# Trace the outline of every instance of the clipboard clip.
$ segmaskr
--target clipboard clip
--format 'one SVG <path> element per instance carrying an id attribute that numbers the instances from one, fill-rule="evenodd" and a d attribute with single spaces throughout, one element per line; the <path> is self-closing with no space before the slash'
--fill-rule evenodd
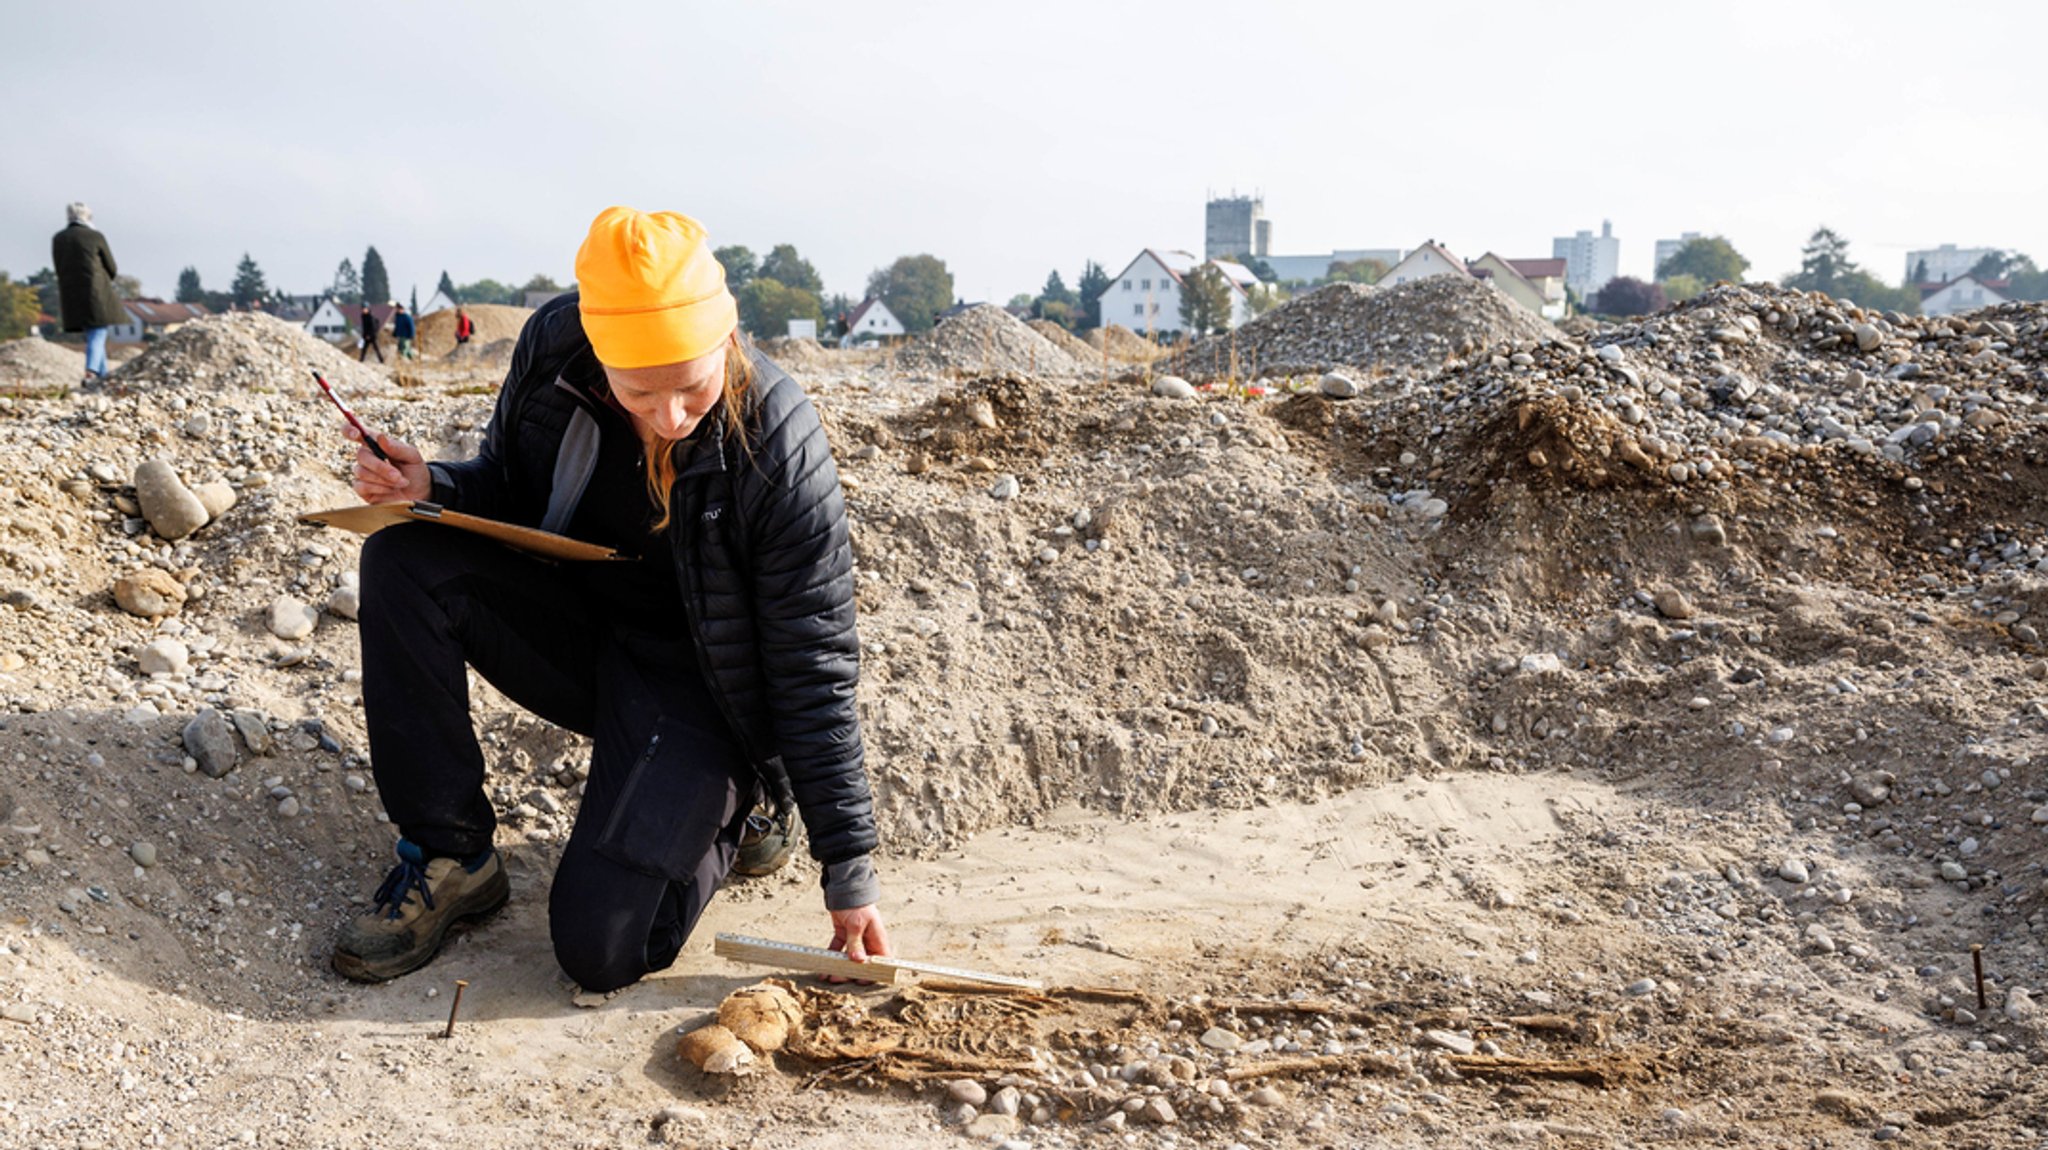
<path id="1" fill-rule="evenodd" d="M 428 519 L 439 519 L 444 509 L 441 504 L 425 501 L 415 501 L 410 506 L 411 513 L 420 517 Z"/>

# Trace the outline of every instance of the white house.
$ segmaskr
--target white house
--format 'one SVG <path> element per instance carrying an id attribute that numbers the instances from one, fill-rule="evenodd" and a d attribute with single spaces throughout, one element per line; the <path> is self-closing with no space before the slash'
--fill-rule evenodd
<path id="1" fill-rule="evenodd" d="M 902 324 L 879 298 L 871 296 L 864 300 L 848 317 L 847 329 L 840 341 L 840 347 L 850 347 L 859 342 L 881 340 L 903 335 L 906 330 Z"/>
<path id="2" fill-rule="evenodd" d="M 418 316 L 423 317 L 439 311 L 453 308 L 457 306 L 456 302 L 438 288 L 427 302 L 420 307 Z"/>
<path id="3" fill-rule="evenodd" d="M 1939 285 L 1922 285 L 1921 315 L 1930 316 L 1946 316 L 2008 302 L 2009 297 L 2002 292 L 2008 285 L 2007 281 L 1999 280 L 1981 281 L 1974 276 L 1967 274 Z"/>
<path id="4" fill-rule="evenodd" d="M 1467 265 L 1434 240 L 1430 240 L 1414 250 L 1387 271 L 1377 283 L 1382 287 L 1390 287 L 1406 282 L 1446 275 L 1470 275 Z"/>
<path id="5" fill-rule="evenodd" d="M 108 334 L 109 341 L 117 343 L 136 343 L 174 331 L 183 324 L 210 314 L 203 305 L 165 302 L 151 299 L 122 300 L 125 322 L 111 327 Z"/>
<path id="6" fill-rule="evenodd" d="M 1181 332 L 1180 290 L 1184 277 L 1205 264 L 1217 268 L 1229 285 L 1231 297 L 1230 328 L 1236 328 L 1251 318 L 1249 292 L 1258 285 L 1257 277 L 1242 265 L 1226 260 L 1200 260 L 1187 251 L 1145 249 L 1114 279 L 1100 298 L 1098 320 L 1103 327 L 1114 323 L 1146 335 Z"/>
<path id="7" fill-rule="evenodd" d="M 1960 278 L 1970 273 L 1982 258 L 1995 253 L 1996 249 L 1979 247 L 1959 248 L 1951 242 L 1932 249 L 1913 250 L 1906 253 L 1906 283 L 1940 284 Z"/>
<path id="8" fill-rule="evenodd" d="M 348 315 L 343 313 L 332 297 L 323 297 L 303 326 L 304 331 L 317 337 L 333 342 L 341 342 L 354 336 L 355 330 Z"/>

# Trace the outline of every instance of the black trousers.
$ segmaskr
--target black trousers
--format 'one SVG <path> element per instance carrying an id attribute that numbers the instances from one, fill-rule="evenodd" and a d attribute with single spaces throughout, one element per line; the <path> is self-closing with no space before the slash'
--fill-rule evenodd
<path id="1" fill-rule="evenodd" d="M 366 362 L 368 356 L 373 350 L 377 355 L 381 364 L 385 361 L 378 342 L 375 338 L 365 337 L 363 346 L 359 351 L 359 362 Z"/>
<path id="2" fill-rule="evenodd" d="M 360 566 L 364 704 L 374 773 L 386 810 L 403 835 L 430 853 L 469 857 L 491 846 L 497 818 L 485 790 L 485 761 L 473 728 L 465 663 L 520 705 L 555 724 L 593 738 L 593 757 L 585 794 L 550 890 L 550 932 L 560 966 L 586 990 L 610 991 L 671 965 L 711 897 L 731 870 L 757 779 L 708 690 L 685 639 L 657 639 L 608 619 L 571 567 L 542 561 L 468 533 L 426 523 L 382 529 L 365 543 Z"/>

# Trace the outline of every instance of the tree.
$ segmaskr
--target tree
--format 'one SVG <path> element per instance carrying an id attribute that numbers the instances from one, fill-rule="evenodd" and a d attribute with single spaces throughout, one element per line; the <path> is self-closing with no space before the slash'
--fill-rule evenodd
<path id="1" fill-rule="evenodd" d="M 37 290 L 40 312 L 54 316 L 60 315 L 60 292 L 54 271 L 46 267 L 29 276 L 25 282 Z"/>
<path id="2" fill-rule="evenodd" d="M 1832 295 L 1839 295 L 1839 280 L 1858 269 L 1848 257 L 1848 240 L 1824 226 L 1815 231 L 1802 251 L 1801 271 L 1783 279 L 1783 286 L 1800 291 L 1818 291 Z"/>
<path id="3" fill-rule="evenodd" d="M 1111 279 L 1100 265 L 1090 260 L 1084 262 L 1084 267 L 1078 282 L 1078 297 L 1076 330 L 1084 331 L 1099 327 L 1100 313 L 1100 298 L 1112 284 Z"/>
<path id="4" fill-rule="evenodd" d="M 454 283 L 445 269 L 441 274 L 435 290 L 451 301 L 459 301 L 460 298 Z"/>
<path id="5" fill-rule="evenodd" d="M 1285 289 L 1276 283 L 1263 283 L 1251 289 L 1247 294 L 1248 309 L 1253 316 L 1260 316 L 1287 302 L 1289 297 Z"/>
<path id="6" fill-rule="evenodd" d="M 1005 308 L 1015 311 L 1019 310 L 1029 312 L 1033 311 L 1037 302 L 1036 298 L 1027 293 L 1020 292 L 1013 295 L 1007 303 Z"/>
<path id="7" fill-rule="evenodd" d="M 1894 289 L 1866 271 L 1855 269 L 1837 279 L 1835 295 L 1867 309 L 1917 314 L 1920 306 L 1920 293 L 1913 284 Z"/>
<path id="8" fill-rule="evenodd" d="M 387 271 L 383 259 L 373 245 L 367 249 L 362 265 L 360 276 L 360 288 L 362 301 L 371 305 L 383 304 L 391 299 L 391 290 Z"/>
<path id="9" fill-rule="evenodd" d="M 822 319 L 820 304 L 816 295 L 764 276 L 756 276 L 743 285 L 736 295 L 742 327 L 755 338 L 769 338 L 786 335 L 789 321 L 806 319 L 818 321 Z"/>
<path id="10" fill-rule="evenodd" d="M 1697 277 L 1687 274 L 1678 274 L 1660 281 L 1658 286 L 1662 288 L 1667 303 L 1680 303 L 1702 294 L 1708 286 Z"/>
<path id="11" fill-rule="evenodd" d="M 230 292 L 234 305 L 240 308 L 252 307 L 263 299 L 268 289 L 261 269 L 246 251 L 237 266 L 235 277 L 231 283 Z"/>
<path id="12" fill-rule="evenodd" d="M 1911 278 L 1912 284 L 1923 284 L 1928 282 L 1929 269 L 1924 256 L 1915 265 Z"/>
<path id="13" fill-rule="evenodd" d="M 27 336 L 35 325 L 42 310 L 38 293 L 34 286 L 26 282 L 16 283 L 5 271 L 0 271 L 0 340 L 11 340 Z"/>
<path id="14" fill-rule="evenodd" d="M 1232 313 L 1231 285 L 1219 268 L 1212 263 L 1205 263 L 1183 276 L 1179 313 L 1183 329 L 1193 334 L 1202 335 L 1229 327 Z"/>
<path id="15" fill-rule="evenodd" d="M 1037 300 L 1047 303 L 1063 303 L 1071 305 L 1077 301 L 1074 292 L 1066 286 L 1058 270 L 1054 269 L 1049 274 Z"/>
<path id="16" fill-rule="evenodd" d="M 533 292 L 558 293 L 566 290 L 550 277 L 541 273 L 536 273 L 519 290 L 522 297 L 524 293 Z"/>
<path id="17" fill-rule="evenodd" d="M 344 258 L 337 268 L 328 293 L 340 303 L 359 304 L 363 300 L 362 282 L 351 259 Z"/>
<path id="18" fill-rule="evenodd" d="M 419 314 L 419 305 L 417 297 L 417 289 L 415 284 L 411 289 L 410 294 L 409 310 L 416 318 Z"/>
<path id="19" fill-rule="evenodd" d="M 1658 285 L 1644 282 L 1632 277 L 1618 277 L 1611 280 L 1595 295 L 1592 310 L 1599 314 L 1622 317 L 1647 315 L 1662 309 L 1666 303 L 1663 291 Z"/>
<path id="20" fill-rule="evenodd" d="M 1039 301 L 1037 305 L 1039 312 L 1038 318 L 1051 322 L 1072 331 L 1075 319 L 1073 304 L 1056 301 L 1049 302 Z"/>
<path id="21" fill-rule="evenodd" d="M 809 261 L 802 258 L 792 244 L 777 244 L 762 261 L 756 274 L 760 278 L 773 279 L 788 287 L 802 291 L 816 298 L 825 294 L 822 280 Z"/>
<path id="22" fill-rule="evenodd" d="M 1689 276 L 1706 285 L 1722 281 L 1739 283 L 1750 264 L 1724 237 L 1714 236 L 1691 240 L 1655 270 L 1655 280 L 1662 282 L 1680 276 Z"/>
<path id="23" fill-rule="evenodd" d="M 2007 268 L 2008 286 L 2004 294 L 2013 299 L 2037 301 L 2048 300 L 2048 273 L 2038 268 L 2030 257 L 2024 254 L 2015 253 Z"/>
<path id="24" fill-rule="evenodd" d="M 1259 257 L 1248 254 L 1240 254 L 1236 260 L 1262 282 L 1267 283 L 1273 283 L 1277 281 L 1277 274 L 1267 261 Z"/>
<path id="25" fill-rule="evenodd" d="M 179 274 L 175 298 L 177 303 L 195 303 L 203 301 L 206 294 L 196 267 L 186 266 Z"/>
<path id="26" fill-rule="evenodd" d="M 1389 270 L 1385 262 L 1375 259 L 1367 258 L 1353 261 L 1333 261 L 1320 283 L 1339 283 L 1346 282 L 1368 284 L 1376 284 Z"/>
<path id="27" fill-rule="evenodd" d="M 758 259 L 750 249 L 742 245 L 732 245 L 715 249 L 713 255 L 725 270 L 727 287 L 735 293 L 758 274 Z"/>
<path id="28" fill-rule="evenodd" d="M 126 274 L 119 274 L 114 277 L 114 286 L 117 296 L 124 300 L 145 299 L 143 286 L 138 277 Z"/>
<path id="29" fill-rule="evenodd" d="M 954 299 L 953 279 L 944 262 L 929 254 L 899 257 L 889 267 L 872 272 L 867 285 L 869 295 L 878 296 L 909 332 L 923 332 L 931 328 L 938 313 L 951 305 Z"/>
<path id="30" fill-rule="evenodd" d="M 455 298 L 467 304 L 512 304 L 518 302 L 517 293 L 514 288 L 493 279 L 485 278 L 469 284 L 459 286 Z"/>

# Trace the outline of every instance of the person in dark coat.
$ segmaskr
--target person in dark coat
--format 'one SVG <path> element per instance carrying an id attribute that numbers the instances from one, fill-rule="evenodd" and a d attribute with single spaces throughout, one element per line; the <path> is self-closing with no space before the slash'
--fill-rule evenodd
<path id="1" fill-rule="evenodd" d="M 397 345 L 397 353 L 401 359 L 411 359 L 416 358 L 414 343 L 416 332 L 415 321 L 403 303 L 395 303 L 392 328 Z"/>
<path id="2" fill-rule="evenodd" d="M 385 362 L 377 339 L 381 329 L 381 322 L 374 312 L 372 305 L 366 301 L 362 306 L 361 313 L 359 318 L 362 346 L 359 352 L 359 362 L 366 362 L 367 355 L 374 351 L 378 356 L 380 363 Z"/>
<path id="3" fill-rule="evenodd" d="M 86 333 L 86 370 L 90 378 L 104 380 L 107 373 L 106 346 L 109 327 L 125 322 L 126 314 L 114 282 L 118 269 L 104 234 L 91 227 L 92 213 L 85 203 L 73 203 L 67 206 L 67 227 L 52 237 L 52 263 L 58 282 L 63 330 Z"/>
<path id="4" fill-rule="evenodd" d="M 870 855 L 878 843 L 855 696 L 859 673 L 850 531 L 841 487 L 818 415 L 796 382 L 750 346 L 702 226 L 686 216 L 612 208 L 597 216 L 576 258 L 578 289 L 544 305 L 526 324 L 475 459 L 427 464 L 414 446 L 379 435 L 385 459 L 359 446 L 351 479 L 367 502 L 423 501 L 613 547 L 627 560 L 551 563 L 446 525 L 410 522 L 369 537 L 360 560 L 364 715 L 378 792 L 399 833 L 398 860 L 375 895 L 373 911 L 344 925 L 331 958 L 336 971 L 359 982 L 388 980 L 429 962 L 454 924 L 493 913 L 510 893 L 493 841 L 496 819 L 470 709 L 468 667 L 534 714 L 593 739 L 579 808 L 549 892 L 550 933 L 561 968 L 588 991 L 612 991 L 673 963 L 713 894 L 731 872 L 772 869 L 786 849 L 774 835 L 746 845 L 757 801 L 800 814 L 821 873 L 832 946 L 855 958 L 891 953 Z M 747 870 L 746 852 L 765 845 L 769 855 Z"/>

